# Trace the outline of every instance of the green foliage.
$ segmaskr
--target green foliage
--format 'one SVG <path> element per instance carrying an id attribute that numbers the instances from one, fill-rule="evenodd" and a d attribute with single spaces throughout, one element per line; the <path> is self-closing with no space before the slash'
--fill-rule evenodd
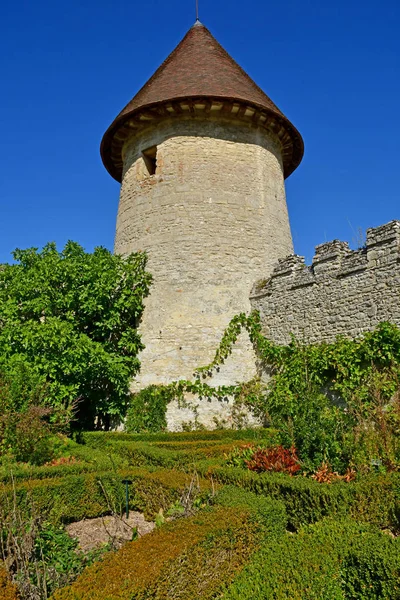
<path id="1" fill-rule="evenodd" d="M 266 598 L 278 600 L 343 600 L 348 597 L 357 600 L 390 600 L 399 597 L 400 581 L 400 552 L 399 540 L 394 540 L 372 528 L 347 519 L 336 521 L 328 519 L 315 525 L 303 528 L 297 535 L 288 535 L 277 540 L 268 540 L 238 576 L 223 596 L 223 600 L 262 600 Z"/>
<path id="2" fill-rule="evenodd" d="M 208 444 L 212 442 L 235 440 L 241 441 L 248 440 L 257 442 L 261 440 L 266 442 L 274 437 L 276 432 L 270 429 L 258 428 L 254 429 L 247 429 L 237 430 L 231 429 L 223 430 L 180 432 L 165 432 L 134 434 L 131 433 L 111 431 L 107 432 L 91 431 L 80 434 L 79 438 L 83 443 L 96 448 L 104 448 L 108 442 L 142 442 L 174 444 L 181 444 L 187 442 L 191 444 Z"/>
<path id="3" fill-rule="evenodd" d="M 76 550 L 78 546 L 77 540 L 73 539 L 67 534 L 62 526 L 56 527 L 49 523 L 45 522 L 41 527 L 39 533 L 34 541 L 34 552 L 38 560 L 42 559 L 49 564 L 53 565 L 58 572 L 67 574 L 70 570 L 75 571 L 79 569 L 80 557 Z"/>
<path id="4" fill-rule="evenodd" d="M 45 598 L 49 597 L 53 591 L 70 583 L 88 566 L 98 559 L 107 548 L 97 550 L 84 554 L 78 547 L 78 541 L 70 537 L 62 526 L 57 527 L 44 521 L 39 527 L 33 542 L 32 552 L 29 563 L 29 578 L 34 588 L 43 590 Z"/>
<path id="5" fill-rule="evenodd" d="M 259 545 L 262 538 L 274 539 L 284 534 L 286 519 L 284 508 L 281 503 L 234 488 L 228 488 L 218 493 L 211 508 L 207 508 L 186 519 L 178 519 L 170 523 L 165 523 L 153 533 L 122 549 L 84 572 L 73 585 L 57 592 L 54 596 L 55 600 L 101 599 L 112 598 L 149 600 L 159 598 L 187 600 L 194 598 L 205 600 L 215 598 L 223 586 L 231 582 L 235 573 L 240 570 Z"/>
<path id="6" fill-rule="evenodd" d="M 284 502 L 272 498 L 259 495 L 234 486 L 226 485 L 217 493 L 214 499 L 214 503 L 220 506 L 232 508 L 240 510 L 245 508 L 250 511 L 252 518 L 256 522 L 259 533 L 262 538 L 274 536 L 277 537 L 284 535 L 288 521 Z"/>
<path id="7" fill-rule="evenodd" d="M 0 530 L 0 552 L 9 575 L 17 585 L 22 598 L 34 600 L 45 600 L 55 589 L 70 584 L 84 568 L 89 565 L 103 553 L 108 548 L 103 548 L 85 554 L 78 549 L 78 541 L 71 538 L 66 532 L 62 526 L 56 526 L 44 520 L 42 514 L 38 513 L 34 505 L 30 506 L 31 514 L 23 514 L 14 500 L 11 510 L 7 514 L 1 513 Z M 0 589 L 2 576 L 0 571 Z"/>
<path id="8" fill-rule="evenodd" d="M 138 353 L 143 347 L 136 327 L 143 309 L 143 298 L 148 294 L 150 275 L 145 271 L 146 257 L 141 252 L 125 258 L 112 254 L 104 248 L 96 248 L 92 254 L 86 253 L 77 243 L 68 242 L 62 252 L 57 251 L 55 244 L 47 244 L 40 253 L 35 248 L 15 251 L 13 255 L 16 264 L 3 265 L 0 275 L 0 368 L 13 376 L 15 365 L 23 363 L 28 370 L 46 379 L 52 405 L 67 407 L 79 398 L 78 406 L 80 426 L 93 426 L 95 417 L 107 423 L 111 417 L 120 418 L 125 414 L 130 380 L 139 368 Z"/>
<path id="9" fill-rule="evenodd" d="M 217 507 L 212 510 L 207 510 L 186 519 L 180 519 L 165 524 L 150 535 L 141 538 L 135 542 L 125 545 L 122 549 L 89 568 L 70 586 L 58 591 L 54 595 L 54 600 L 104 600 L 114 598 L 124 599 L 177 598 L 183 599 L 198 598 L 211 598 L 222 582 L 231 579 L 233 572 L 242 564 L 253 548 L 254 528 L 247 525 L 248 510 L 240 513 L 236 510 Z M 222 551 L 218 559 L 218 549 L 222 545 Z"/>
<path id="10" fill-rule="evenodd" d="M 37 467 L 16 466 L 12 482 L 0 469 L 0 522 L 7 524 L 4 514 L 13 514 L 15 505 L 26 523 L 33 511 L 48 521 L 39 542 L 46 555 L 41 572 L 48 572 L 48 586 L 57 600 L 101 598 L 154 599 L 165 598 L 210 600 L 214 598 L 269 598 L 284 599 L 395 598 L 398 584 L 398 541 L 377 531 L 376 526 L 397 533 L 400 529 L 400 476 L 397 472 L 360 475 L 356 481 L 321 484 L 310 478 L 279 473 L 256 473 L 237 466 L 226 466 L 226 456 L 246 441 L 256 447 L 274 446 L 275 430 L 241 431 L 228 430 L 211 432 L 140 434 L 109 432 L 87 432 L 77 436 L 84 444 L 67 441 L 62 452 L 76 458 L 76 463 Z M 129 509 L 144 512 L 147 518 L 158 520 L 160 527 L 150 535 L 129 543 L 116 553 L 108 553 L 82 573 L 72 585 L 57 589 L 67 571 L 74 577 L 80 572 L 79 559 L 72 555 L 73 542 L 63 538 L 61 523 L 125 511 L 125 479 L 131 479 Z M 193 468 L 208 478 L 192 476 Z M 128 467 L 130 463 L 141 463 L 142 467 Z M 356 518 L 360 523 L 349 522 L 348 517 Z M 188 490 L 196 488 L 188 500 Z"/>
<path id="11" fill-rule="evenodd" d="M 117 455 L 133 466 L 142 466 L 172 468 L 192 472 L 194 468 L 200 473 L 205 474 L 210 466 L 221 464 L 225 461 L 226 455 L 231 454 L 236 446 L 240 444 L 240 440 L 256 439 L 267 445 L 275 433 L 267 430 L 237 432 L 233 430 L 213 432 L 204 432 L 202 440 L 198 432 L 188 433 L 174 433 L 151 435 L 138 435 L 108 432 L 104 434 L 93 432 L 85 433 L 82 438 L 87 444 L 116 456 Z"/>
<path id="12" fill-rule="evenodd" d="M 214 444 L 210 446 L 182 445 L 182 448 L 164 447 L 144 442 L 114 442 L 109 441 L 104 447 L 114 454 L 119 456 L 126 460 L 129 465 L 136 466 L 148 466 L 180 469 L 193 471 L 193 466 L 199 461 L 212 457 L 223 456 L 224 452 L 231 450 L 232 446 L 225 444 Z"/>
<path id="13" fill-rule="evenodd" d="M 248 443 L 234 448 L 230 454 L 227 457 L 225 464 L 232 467 L 240 467 L 247 468 L 247 462 L 251 460 L 255 452 L 261 446 L 257 446 L 251 443 Z"/>
<path id="14" fill-rule="evenodd" d="M 174 600 L 190 600 L 194 598 L 200 598 L 204 600 L 210 600 L 214 598 L 223 585 L 231 580 L 235 572 L 241 568 L 254 550 L 254 544 L 255 532 L 251 524 L 244 522 L 227 529 L 216 527 L 214 532 L 208 534 L 206 538 L 197 544 L 184 550 L 177 559 L 171 561 L 161 572 L 159 577 L 143 592 L 137 596 L 145 600 L 167 598 Z"/>
<path id="15" fill-rule="evenodd" d="M 35 374 L 22 363 L 14 365 L 13 374 L 5 374 L 0 372 L 0 461 L 4 464 L 11 464 L 15 462 L 28 462 L 33 465 L 40 465 L 52 459 L 57 451 L 58 440 L 54 433 L 63 431 L 68 424 L 70 417 L 69 412 L 61 407 L 55 409 L 50 406 L 47 386 L 42 377 Z"/>
<path id="16" fill-rule="evenodd" d="M 244 383 L 232 389 L 215 388 L 210 394 L 222 400 L 228 392 L 238 401 L 248 406 L 260 417 L 279 431 L 279 441 L 288 448 L 295 446 L 305 469 L 313 470 L 326 461 L 336 470 L 343 473 L 349 464 L 354 463 L 361 467 L 370 467 L 371 460 L 379 460 L 389 468 L 394 468 L 400 457 L 400 329 L 389 323 L 381 323 L 374 331 L 365 333 L 357 339 L 338 338 L 335 343 L 307 345 L 294 340 L 287 346 L 277 346 L 262 334 L 258 312 L 248 316 L 241 314 L 233 318 L 225 332 L 212 363 L 197 370 L 199 390 L 206 394 L 206 385 L 199 380 L 210 375 L 229 355 L 242 329 L 247 330 L 262 365 L 271 376 L 270 384 L 263 386 L 257 381 Z"/>
<path id="17" fill-rule="evenodd" d="M 381 323 L 374 331 L 365 333 L 357 339 L 338 338 L 336 342 L 307 345 L 294 340 L 287 346 L 278 346 L 263 336 L 258 312 L 248 316 L 242 313 L 233 318 L 223 336 L 212 363 L 196 370 L 194 381 L 179 380 L 163 386 L 152 386 L 141 392 L 135 400 L 137 407 L 131 418 L 130 431 L 159 430 L 165 426 L 165 414 L 168 403 L 175 399 L 184 406 L 186 394 L 193 394 L 202 399 L 226 400 L 229 396 L 234 398 L 236 406 L 246 406 L 266 424 L 278 430 L 276 441 L 287 448 L 295 446 L 304 470 L 313 471 L 326 462 L 336 471 L 343 474 L 350 465 L 369 470 L 372 462 L 380 461 L 387 469 L 395 469 L 400 459 L 400 329 L 388 323 Z M 228 357 L 242 329 L 248 332 L 263 369 L 271 376 L 267 386 L 257 379 L 234 386 L 211 387 L 205 381 Z"/>
<path id="18" fill-rule="evenodd" d="M 65 436 L 53 436 L 51 439 L 53 449 L 56 456 L 61 457 L 65 456 L 74 459 L 64 465 L 62 461 L 56 460 L 49 464 L 35 466 L 31 464 L 19 463 L 6 464 L 0 468 L 0 482 L 7 483 L 10 481 L 10 473 L 15 482 L 25 480 L 54 478 L 91 472 L 102 472 L 124 468 L 128 466 L 127 460 L 109 450 L 102 452 L 93 448 L 76 443 Z"/>
<path id="19" fill-rule="evenodd" d="M 347 483 L 339 481 L 331 484 L 321 484 L 307 477 L 294 477 L 281 473 L 267 473 L 259 474 L 239 468 L 225 467 L 214 467 L 209 469 L 209 476 L 223 484 L 235 485 L 258 494 L 268 496 L 284 502 L 289 521 L 290 530 L 298 530 L 300 526 L 310 523 L 314 523 L 327 516 L 339 517 L 345 515 L 349 515 L 363 522 L 370 523 L 380 527 L 390 529 L 396 532 L 400 530 L 400 475 L 396 473 L 364 476 L 358 481 Z"/>
<path id="20" fill-rule="evenodd" d="M 344 597 L 366 600 L 385 599 L 392 599 L 400 596 L 400 542 L 398 538 L 392 539 L 387 536 L 377 534 L 369 536 L 368 540 L 359 537 L 353 541 L 352 546 L 344 558 L 340 569 L 343 585 Z"/>
<path id="21" fill-rule="evenodd" d="M 397 327 L 383 323 L 375 331 L 366 333 L 356 340 L 338 339 L 334 344 L 303 345 L 293 340 L 291 345 L 282 349 L 281 357 L 275 365 L 273 379 L 266 394 L 262 398 L 258 407 L 279 431 L 282 442 L 287 446 L 295 445 L 306 468 L 314 469 L 323 462 L 329 462 L 336 471 L 343 472 L 351 462 L 360 467 L 370 465 L 371 459 L 379 459 L 389 467 L 395 464 L 400 457 L 400 413 L 399 396 L 400 356 L 400 332 Z"/>
<path id="22" fill-rule="evenodd" d="M 2 484 L 0 488 L 0 515 L 11 510 L 14 498 L 22 514 L 29 516 L 34 505 L 36 512 L 53 524 L 57 524 L 97 517 L 114 512 L 122 515 L 125 508 L 125 487 L 122 481 L 127 478 L 133 481 L 129 496 L 130 509 L 145 513 L 149 518 L 153 518 L 160 509 L 166 510 L 180 498 L 190 479 L 186 473 L 166 470 L 150 472 L 140 468 L 122 469 L 115 472 L 105 471 L 83 472 L 78 474 L 70 473 L 70 467 L 58 467 L 58 477 L 9 481 Z M 200 479 L 200 487 L 203 492 L 211 488 L 208 480 Z"/>
<path id="23" fill-rule="evenodd" d="M 87 473 L 78 475 L 66 475 L 62 477 L 54 477 L 50 479 L 30 480 L 13 483 L 3 484 L 0 493 L 0 504 L 4 507 L 11 507 L 13 496 L 22 514 L 27 518 L 31 513 L 31 507 L 34 506 L 37 513 L 42 515 L 50 522 L 56 524 L 72 521 L 76 521 L 86 518 L 97 517 L 110 512 L 111 507 L 116 506 L 122 513 L 124 502 L 123 486 L 117 477 L 108 473 Z"/>
<path id="24" fill-rule="evenodd" d="M 166 427 L 166 411 L 169 398 L 164 386 L 152 385 L 133 395 L 128 409 L 125 424 L 125 428 L 128 433 L 153 432 L 163 431 Z"/>

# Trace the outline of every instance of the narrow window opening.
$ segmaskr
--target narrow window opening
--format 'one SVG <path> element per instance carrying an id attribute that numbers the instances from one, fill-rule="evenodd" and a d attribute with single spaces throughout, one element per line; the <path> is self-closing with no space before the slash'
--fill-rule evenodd
<path id="1" fill-rule="evenodd" d="M 142 151 L 142 154 L 145 165 L 149 175 L 153 175 L 156 173 L 157 161 L 157 146 L 154 146 Z"/>

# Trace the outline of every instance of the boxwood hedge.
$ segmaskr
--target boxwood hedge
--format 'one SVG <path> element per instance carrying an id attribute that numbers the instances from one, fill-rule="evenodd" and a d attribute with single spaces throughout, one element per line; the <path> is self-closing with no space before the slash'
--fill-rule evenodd
<path id="1" fill-rule="evenodd" d="M 235 579 L 222 596 L 223 600 L 316 600 L 393 600 L 400 597 L 400 540 L 391 538 L 370 525 L 360 524 L 352 520 L 344 519 L 335 520 L 328 518 L 316 524 L 301 528 L 296 535 L 287 534 L 277 540 L 268 540 L 259 551 L 252 556 L 249 563 Z"/>
<path id="2" fill-rule="evenodd" d="M 221 588 L 229 584 L 259 546 L 262 539 L 275 539 L 285 532 L 286 516 L 282 503 L 233 488 L 226 488 L 216 496 L 213 506 L 187 518 L 168 523 L 149 535 L 126 545 L 119 551 L 105 557 L 103 561 L 90 567 L 70 586 L 54 593 L 54 600 L 121 600 L 163 598 L 172 600 L 213 599 Z"/>

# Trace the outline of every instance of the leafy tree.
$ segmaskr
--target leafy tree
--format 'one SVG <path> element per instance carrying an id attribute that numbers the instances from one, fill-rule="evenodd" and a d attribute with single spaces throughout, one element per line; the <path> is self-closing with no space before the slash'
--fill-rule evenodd
<path id="1" fill-rule="evenodd" d="M 122 418 L 126 409 L 130 380 L 139 370 L 138 352 L 143 348 L 137 328 L 143 309 L 143 299 L 148 294 L 151 277 L 145 270 L 146 258 L 144 253 L 132 254 L 125 258 L 111 253 L 101 246 L 87 254 L 79 244 L 69 241 L 62 252 L 58 252 L 55 243 L 49 243 L 40 252 L 35 248 L 14 251 L 13 256 L 16 263 L 3 265 L 0 270 L 0 370 L 12 374 L 14 368 L 22 363 L 36 374 L 45 378 L 48 385 L 48 395 L 54 407 L 67 407 L 78 400 L 77 414 L 80 427 L 91 427 L 96 422 L 107 426 L 111 418 Z"/>

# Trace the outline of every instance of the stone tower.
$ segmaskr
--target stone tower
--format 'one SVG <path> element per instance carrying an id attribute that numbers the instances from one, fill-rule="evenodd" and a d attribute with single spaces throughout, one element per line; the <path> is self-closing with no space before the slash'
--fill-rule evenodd
<path id="1" fill-rule="evenodd" d="M 254 282 L 268 273 L 279 259 L 293 252 L 285 195 L 284 179 L 301 163 L 303 144 L 300 134 L 277 107 L 229 55 L 201 23 L 197 21 L 171 54 L 116 118 L 104 135 L 101 147 L 103 161 L 108 171 L 121 185 L 115 244 L 115 252 L 124 254 L 145 249 L 149 257 L 148 267 L 154 278 L 140 329 L 146 347 L 141 356 L 142 369 L 132 388 L 136 390 L 153 383 L 167 383 L 180 378 L 191 379 L 194 368 L 210 362 L 226 326 L 235 314 L 250 310 L 249 294 Z M 252 378 L 255 372 L 255 358 L 244 335 L 235 350 L 235 355 L 222 370 L 213 384 L 230 384 Z M 205 402 L 203 420 L 207 425 L 219 408 Z M 178 426 L 179 417 L 170 411 L 169 424 L 172 429 Z"/>

